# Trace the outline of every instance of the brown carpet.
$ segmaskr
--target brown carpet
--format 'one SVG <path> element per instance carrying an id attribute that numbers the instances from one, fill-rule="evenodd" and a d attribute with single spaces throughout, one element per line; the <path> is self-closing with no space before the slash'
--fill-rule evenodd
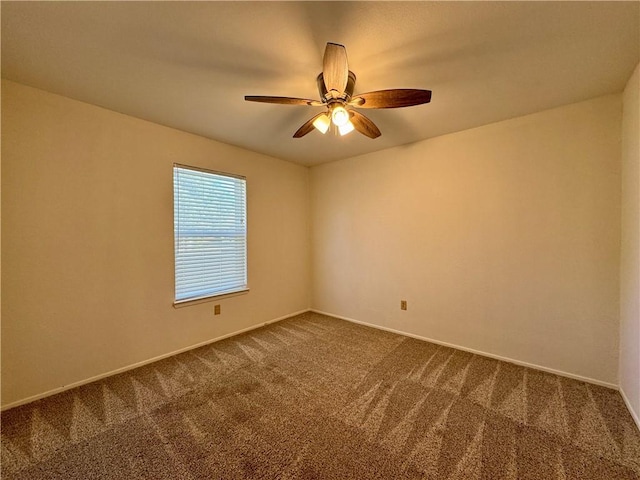
<path id="1" fill-rule="evenodd" d="M 2 478 L 7 479 L 417 479 L 518 479 L 607 480 L 640 478 L 640 435 L 618 392 L 312 313 L 308 313 L 2 413 Z"/>

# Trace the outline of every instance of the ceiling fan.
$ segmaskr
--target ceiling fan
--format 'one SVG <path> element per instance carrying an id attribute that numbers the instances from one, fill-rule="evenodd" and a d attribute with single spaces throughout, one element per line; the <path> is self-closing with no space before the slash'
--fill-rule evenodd
<path id="1" fill-rule="evenodd" d="M 374 140 L 382 134 L 375 124 L 364 115 L 358 112 L 355 108 L 369 108 L 374 109 L 408 107 L 430 102 L 432 92 L 428 90 L 410 89 L 396 89 L 382 90 L 353 95 L 356 78 L 355 74 L 348 69 L 346 50 L 343 45 L 332 43 L 327 43 L 323 59 L 323 71 L 317 76 L 317 83 L 321 101 L 307 99 L 271 96 L 245 96 L 246 101 L 291 105 L 325 106 L 327 110 L 316 115 L 303 124 L 292 137 L 297 138 L 303 137 L 315 128 L 324 134 L 332 124 L 336 126 L 341 136 L 355 130 Z"/>

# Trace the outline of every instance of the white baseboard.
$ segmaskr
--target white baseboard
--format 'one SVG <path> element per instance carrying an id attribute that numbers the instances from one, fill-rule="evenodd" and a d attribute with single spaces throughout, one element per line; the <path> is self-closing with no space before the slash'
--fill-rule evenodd
<path id="1" fill-rule="evenodd" d="M 619 390 L 624 401 L 627 407 L 639 430 L 640 430 L 640 418 L 638 414 L 633 408 L 623 388 L 621 387 L 620 386 Z"/>
<path id="2" fill-rule="evenodd" d="M 22 405 L 96 381 L 131 370 L 188 351 L 238 335 L 309 311 L 378 329 L 405 336 L 449 347 L 522 366 L 539 370 L 582 381 L 614 389 L 619 390 L 634 420 L 640 430 L 640 420 L 637 413 L 633 409 L 623 389 L 618 385 L 533 364 L 453 344 L 406 332 L 361 321 L 335 314 L 315 309 L 305 309 L 227 334 L 146 360 L 60 387 L 4 405 L 0 409 L 2 411 Z"/>
<path id="3" fill-rule="evenodd" d="M 111 371 L 60 387 L 4 405 L 0 409 L 2 411 L 22 405 L 44 398 L 96 381 L 115 375 L 179 354 L 247 332 L 309 311 L 309 309 L 305 309 L 249 327 L 211 339 L 174 351 L 123 367 Z"/>
<path id="4" fill-rule="evenodd" d="M 482 351 L 477 350 L 454 344 L 422 336 L 357 320 L 327 312 L 311 309 L 311 311 L 317 313 L 382 330 L 428 342 L 433 343 L 479 355 L 538 370 L 581 381 L 618 390 L 618 385 L 603 381 L 570 373 L 514 359 Z"/>

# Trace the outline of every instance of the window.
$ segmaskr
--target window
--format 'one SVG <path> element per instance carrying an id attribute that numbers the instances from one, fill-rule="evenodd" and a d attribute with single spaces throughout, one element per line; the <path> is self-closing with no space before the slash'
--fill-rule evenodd
<path id="1" fill-rule="evenodd" d="M 204 170 L 175 164 L 174 169 L 174 234 L 175 256 L 175 304 L 183 302 L 248 290 L 247 281 L 246 178 Z"/>

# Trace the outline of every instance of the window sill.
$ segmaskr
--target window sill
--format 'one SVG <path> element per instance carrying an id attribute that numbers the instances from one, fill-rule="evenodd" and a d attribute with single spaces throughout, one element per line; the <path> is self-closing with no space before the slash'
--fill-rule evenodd
<path id="1" fill-rule="evenodd" d="M 174 301 L 173 306 L 175 308 L 180 308 L 192 305 L 220 300 L 237 296 L 243 295 L 249 293 L 250 289 L 248 287 L 247 289 L 225 293 L 218 294 L 209 296 L 177 301 Z"/>

